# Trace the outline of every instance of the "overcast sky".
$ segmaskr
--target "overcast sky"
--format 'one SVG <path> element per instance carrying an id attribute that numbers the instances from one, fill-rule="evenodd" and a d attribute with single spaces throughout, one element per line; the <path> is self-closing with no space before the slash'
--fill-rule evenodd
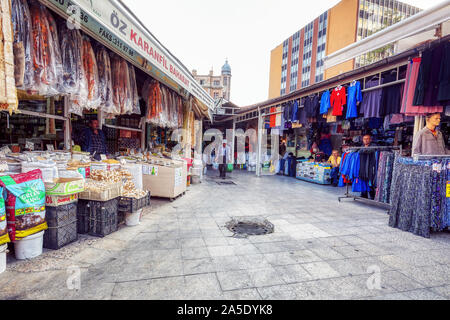
<path id="1" fill-rule="evenodd" d="M 266 100 L 268 96 L 270 57 L 270 51 L 319 15 L 339 2 L 339 0 L 214 0 L 166 0 L 162 1 L 134 0 L 122 0 L 131 9 L 161 43 L 173 53 L 189 70 L 196 69 L 199 74 L 207 74 L 212 67 L 215 75 L 219 73 L 227 57 L 232 70 L 231 93 L 231 101 L 239 106 L 245 106 Z M 406 3 L 425 9 L 441 2 L 441 0 L 405 0 Z"/>

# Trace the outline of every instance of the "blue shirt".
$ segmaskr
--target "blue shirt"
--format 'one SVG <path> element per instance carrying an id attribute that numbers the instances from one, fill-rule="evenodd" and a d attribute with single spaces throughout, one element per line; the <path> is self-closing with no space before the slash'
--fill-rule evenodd
<path id="1" fill-rule="evenodd" d="M 292 107 L 292 111 L 291 122 L 296 122 L 298 119 L 297 115 L 298 111 L 298 104 L 297 100 L 295 100 Z"/>
<path id="2" fill-rule="evenodd" d="M 361 102 L 362 100 L 362 96 L 360 83 L 361 82 L 357 81 L 356 82 L 353 86 L 351 84 L 348 88 L 347 109 L 346 119 L 354 118 L 358 117 L 357 108 L 357 102 Z"/>
<path id="3" fill-rule="evenodd" d="M 328 112 L 328 110 L 330 107 L 330 92 L 327 90 L 322 94 L 320 104 L 320 114 L 324 114 Z"/>

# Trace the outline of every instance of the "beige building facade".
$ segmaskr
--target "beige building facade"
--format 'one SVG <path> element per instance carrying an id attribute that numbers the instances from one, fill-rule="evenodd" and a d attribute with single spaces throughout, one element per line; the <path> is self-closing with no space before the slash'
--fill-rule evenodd
<path id="1" fill-rule="evenodd" d="M 195 80 L 209 93 L 212 98 L 217 99 L 222 98 L 230 102 L 231 77 L 231 68 L 226 59 L 225 63 L 222 67 L 220 75 L 214 75 L 211 69 L 208 75 L 201 75 L 197 74 L 197 70 L 192 70 L 192 74 Z"/>

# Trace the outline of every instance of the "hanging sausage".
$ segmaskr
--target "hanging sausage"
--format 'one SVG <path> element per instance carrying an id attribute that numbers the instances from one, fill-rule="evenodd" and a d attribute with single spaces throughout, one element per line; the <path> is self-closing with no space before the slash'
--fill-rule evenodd
<path id="1" fill-rule="evenodd" d="M 109 54 L 107 50 L 104 46 L 100 45 L 97 48 L 96 58 L 97 60 L 99 79 L 99 86 L 101 101 L 100 108 L 106 113 L 112 115 L 116 115 L 120 114 L 119 108 L 114 104 L 113 99 L 113 91 L 111 63 Z"/>
<path id="2" fill-rule="evenodd" d="M 88 97 L 86 107 L 90 109 L 97 109 L 101 102 L 100 94 L 99 89 L 99 82 L 98 69 L 95 54 L 90 41 L 88 37 L 83 37 L 83 46 L 82 57 L 88 91 Z"/>
<path id="3" fill-rule="evenodd" d="M 134 67 L 130 65 L 129 67 L 130 83 L 130 89 L 131 97 L 132 109 L 130 113 L 137 114 L 141 114 L 139 102 L 139 97 L 137 89 L 136 76 Z"/>

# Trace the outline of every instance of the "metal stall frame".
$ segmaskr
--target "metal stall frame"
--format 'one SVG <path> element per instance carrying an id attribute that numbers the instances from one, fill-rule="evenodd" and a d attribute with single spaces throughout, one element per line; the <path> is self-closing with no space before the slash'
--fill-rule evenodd
<path id="1" fill-rule="evenodd" d="M 357 196 L 350 194 L 349 188 L 349 184 L 347 182 L 346 184 L 346 191 L 345 196 L 338 197 L 338 201 L 341 202 L 342 199 L 353 199 L 354 201 L 358 201 L 371 205 L 380 207 L 389 210 L 392 206 L 389 204 Z M 368 147 L 352 147 L 345 149 L 348 150 L 378 150 L 382 151 L 385 150 L 389 150 L 398 151 L 401 155 L 402 153 L 402 147 L 400 146 L 370 146 Z"/>

